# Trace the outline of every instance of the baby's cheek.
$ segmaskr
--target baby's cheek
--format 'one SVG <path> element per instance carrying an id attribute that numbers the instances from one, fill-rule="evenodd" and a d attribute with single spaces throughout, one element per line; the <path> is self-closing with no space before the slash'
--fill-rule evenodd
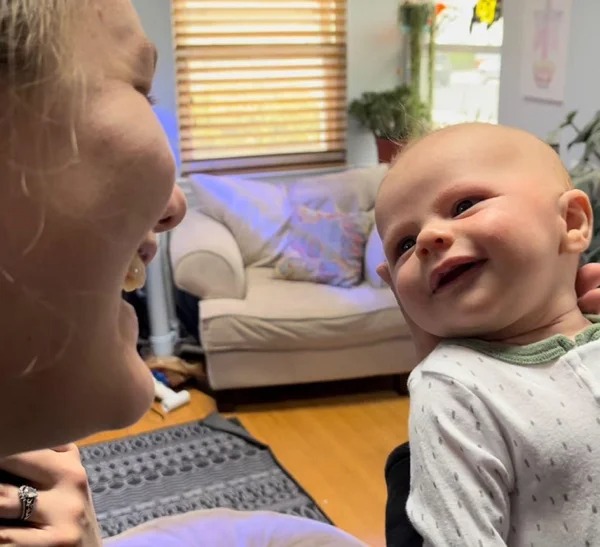
<path id="1" fill-rule="evenodd" d="M 423 298 L 423 285 L 418 278 L 417 273 L 412 271 L 407 263 L 397 273 L 395 280 L 395 284 L 396 292 L 400 301 L 406 312 L 411 314 L 420 310 Z"/>

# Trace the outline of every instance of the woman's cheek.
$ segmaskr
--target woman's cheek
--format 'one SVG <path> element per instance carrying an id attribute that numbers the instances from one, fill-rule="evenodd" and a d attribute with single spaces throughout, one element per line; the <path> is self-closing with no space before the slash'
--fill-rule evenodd
<path id="1" fill-rule="evenodd" d="M 130 236 L 141 240 L 148 230 L 152 229 L 165 209 L 175 181 L 175 164 L 167 139 L 147 104 L 135 121 L 128 115 L 123 118 L 115 118 L 111 124 L 105 125 L 96 142 L 90 147 L 95 157 L 88 158 L 94 162 L 97 184 L 104 185 L 104 201 L 98 214 L 112 220 L 106 227 L 122 237 Z"/>
<path id="2" fill-rule="evenodd" d="M 174 157 L 167 139 L 159 123 L 151 111 L 146 116 L 146 121 L 130 128 L 128 134 L 123 136 L 124 141 L 119 149 L 115 150 L 115 154 L 122 153 L 120 184 L 124 187 L 128 186 L 130 190 L 126 195 L 131 209 L 140 211 L 144 218 L 144 232 L 152 228 L 160 218 L 167 204 L 175 183 L 176 169 Z"/>

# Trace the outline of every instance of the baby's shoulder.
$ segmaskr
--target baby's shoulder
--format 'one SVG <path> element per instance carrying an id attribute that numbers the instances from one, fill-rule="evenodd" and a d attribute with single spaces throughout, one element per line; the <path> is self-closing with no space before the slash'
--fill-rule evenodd
<path id="1" fill-rule="evenodd" d="M 470 385 L 475 381 L 482 380 L 489 375 L 495 375 L 496 371 L 504 365 L 499 360 L 481 353 L 474 348 L 449 341 L 442 341 L 412 372 L 409 381 L 409 385 L 416 386 L 420 380 L 429 379 L 433 377 L 446 381 L 451 380 Z"/>
<path id="2" fill-rule="evenodd" d="M 451 370 L 456 371 L 464 370 L 465 367 L 474 366 L 478 367 L 485 363 L 493 366 L 498 360 L 492 357 L 487 356 L 476 349 L 467 345 L 452 341 L 442 341 L 438 345 L 420 365 L 425 370 L 433 372 L 436 371 L 442 372 Z"/>

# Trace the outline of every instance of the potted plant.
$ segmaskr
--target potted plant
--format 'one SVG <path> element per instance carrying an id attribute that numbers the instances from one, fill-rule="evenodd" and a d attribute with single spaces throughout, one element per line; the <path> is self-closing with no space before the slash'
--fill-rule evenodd
<path id="1" fill-rule="evenodd" d="M 409 138 L 413 137 L 428 129 L 428 108 L 421 100 L 413 88 L 407 85 L 401 85 L 391 89 L 378 92 L 364 92 L 360 98 L 354 100 L 350 103 L 348 113 L 353 117 L 364 127 L 370 130 L 374 134 L 377 144 L 379 162 L 389 162 Z"/>

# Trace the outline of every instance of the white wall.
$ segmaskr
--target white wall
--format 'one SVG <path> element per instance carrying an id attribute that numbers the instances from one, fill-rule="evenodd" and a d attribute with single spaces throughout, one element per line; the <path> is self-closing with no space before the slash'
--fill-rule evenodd
<path id="1" fill-rule="evenodd" d="M 561 122 L 569 110 L 580 110 L 576 120 L 578 127 L 583 126 L 600 107 L 600 71 L 597 67 L 596 54 L 599 35 L 597 26 L 600 19 L 600 0 L 573 0 L 572 17 L 569 45 L 567 79 L 564 104 L 546 103 L 523 98 L 520 89 L 521 54 L 523 42 L 523 35 L 520 14 L 522 0 L 504 0 L 504 44 L 502 50 L 502 64 L 499 113 L 499 123 L 516 126 L 530 131 L 543 138 Z M 564 152 L 568 141 L 575 134 L 565 129 L 562 141 L 563 158 L 570 164 L 574 158 L 579 157 L 581 149 L 573 149 L 568 158 Z"/>
<path id="2" fill-rule="evenodd" d="M 398 0 L 348 0 L 348 20 L 347 91 L 348 101 L 359 96 L 364 91 L 372 90 L 377 91 L 393 87 L 400 83 L 401 49 L 401 38 L 397 20 Z M 147 33 L 159 50 L 159 61 L 155 85 L 153 92 L 158 100 L 158 111 L 168 132 L 173 147 L 177 156 L 175 70 L 175 60 L 173 49 L 169 0 L 132 0 Z M 354 120 L 349 120 L 348 143 L 348 163 L 360 165 L 377 163 L 375 144 L 371 133 L 358 127 Z"/>
<path id="3" fill-rule="evenodd" d="M 398 0 L 348 0 L 347 29 L 347 94 L 348 102 L 358 97 L 365 91 L 380 91 L 394 87 L 401 82 L 400 66 L 404 66 L 402 60 L 402 42 L 398 20 Z M 355 120 L 349 118 L 348 143 L 348 163 L 358 165 L 377 163 L 377 153 L 373 135 L 369 131 L 359 127 Z"/>
<path id="4" fill-rule="evenodd" d="M 133 4 L 138 12 L 144 29 L 151 41 L 155 43 L 159 53 L 156 75 L 152 92 L 157 101 L 155 110 L 164 127 L 179 165 L 179 150 L 177 120 L 177 108 L 175 62 L 175 57 L 173 45 L 171 21 L 171 0 L 133 0 Z"/>

